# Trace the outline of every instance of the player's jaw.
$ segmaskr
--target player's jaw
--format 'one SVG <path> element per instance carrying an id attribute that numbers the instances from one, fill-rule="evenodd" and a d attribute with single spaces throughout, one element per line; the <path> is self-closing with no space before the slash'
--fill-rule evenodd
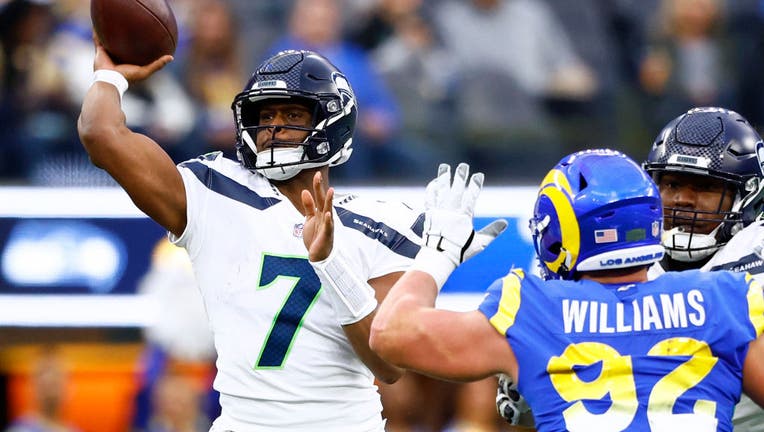
<path id="1" fill-rule="evenodd" d="M 688 208 L 664 207 L 664 229 L 669 230 L 675 228 L 679 228 L 681 232 L 700 234 L 709 234 L 723 221 L 724 215 L 717 212 L 706 211 Z"/>

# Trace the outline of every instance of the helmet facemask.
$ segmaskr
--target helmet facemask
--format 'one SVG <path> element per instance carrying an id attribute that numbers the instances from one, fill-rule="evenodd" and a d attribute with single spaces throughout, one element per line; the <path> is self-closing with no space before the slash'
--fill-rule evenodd
<path id="1" fill-rule="evenodd" d="M 666 230 L 663 234 L 662 243 L 666 249 L 667 253 L 672 259 L 683 262 L 692 262 L 701 260 L 713 254 L 728 241 L 730 236 L 723 234 L 731 232 L 733 227 L 740 225 L 741 221 L 741 215 L 739 211 L 734 211 L 735 206 L 739 206 L 740 200 L 739 194 L 736 194 L 731 211 L 727 211 L 722 208 L 730 187 L 725 187 L 720 195 L 716 210 L 711 211 L 665 206 L 663 208 Z M 717 224 L 710 232 L 703 232 L 702 224 Z"/>
<path id="2" fill-rule="evenodd" d="M 304 169 L 327 164 L 327 157 L 330 150 L 325 131 L 321 128 L 325 121 L 320 121 L 317 125 L 315 120 L 319 114 L 316 104 L 306 100 L 294 100 L 301 105 L 305 105 L 310 110 L 313 123 L 310 127 L 291 125 L 258 125 L 260 109 L 266 101 L 250 102 L 242 102 L 237 110 L 239 114 L 237 123 L 240 127 L 241 140 L 245 146 L 240 146 L 239 151 L 246 153 L 248 167 L 270 179 L 279 181 L 289 179 Z M 302 141 L 290 141 L 276 136 L 285 130 L 297 131 L 299 135 L 306 135 Z M 267 148 L 258 151 L 256 140 L 267 135 Z M 270 99 L 270 101 L 279 103 L 280 99 Z M 291 99 L 284 99 L 285 103 Z"/>
<path id="3" fill-rule="evenodd" d="M 764 198 L 764 183 L 757 177 L 752 177 L 744 182 L 730 180 L 710 173 L 697 175 L 717 178 L 723 181 L 725 186 L 722 190 L 715 210 L 702 210 L 678 207 L 664 206 L 664 217 L 666 228 L 662 241 L 667 253 L 672 259 L 682 262 L 693 262 L 700 261 L 712 255 L 722 247 L 736 234 L 751 222 L 760 217 Z M 728 195 L 734 195 L 731 205 L 726 210 L 724 203 Z M 710 231 L 702 226 L 715 225 Z M 656 176 L 669 171 L 655 171 Z"/>
<path id="4" fill-rule="evenodd" d="M 351 153 L 352 138 L 357 112 L 354 95 L 347 80 L 329 61 L 317 54 L 309 51 L 283 51 L 263 63 L 251 79 L 244 91 L 236 97 L 232 106 L 238 133 L 237 152 L 239 159 L 246 168 L 259 173 L 272 180 L 281 181 L 291 178 L 304 169 L 326 166 L 336 166 L 348 160 Z M 266 103 L 297 103 L 308 107 L 312 114 L 312 125 L 260 125 L 260 110 Z M 285 129 L 297 131 L 307 135 L 300 142 L 277 139 L 276 135 Z M 257 144 L 258 134 L 262 142 L 265 134 L 270 134 L 267 147 L 258 151 Z"/>

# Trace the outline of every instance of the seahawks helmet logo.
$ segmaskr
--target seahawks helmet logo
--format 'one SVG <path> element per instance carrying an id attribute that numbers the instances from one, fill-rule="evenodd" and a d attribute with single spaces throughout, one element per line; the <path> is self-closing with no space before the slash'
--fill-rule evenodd
<path id="1" fill-rule="evenodd" d="M 354 103 L 355 99 L 353 91 L 348 81 L 345 76 L 337 72 L 332 73 L 332 79 L 342 99 L 342 106 L 350 106 Z"/>
<path id="2" fill-rule="evenodd" d="M 758 162 L 762 175 L 764 175 L 764 144 L 761 140 L 756 143 L 756 153 Z"/>

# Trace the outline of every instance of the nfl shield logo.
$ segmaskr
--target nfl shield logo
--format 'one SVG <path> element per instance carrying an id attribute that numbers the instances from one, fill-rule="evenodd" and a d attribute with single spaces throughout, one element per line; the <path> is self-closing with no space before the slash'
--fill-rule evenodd
<path id="1" fill-rule="evenodd" d="M 302 223 L 297 223 L 299 224 L 295 224 L 293 228 L 293 235 L 298 238 L 302 238 L 304 224 Z"/>

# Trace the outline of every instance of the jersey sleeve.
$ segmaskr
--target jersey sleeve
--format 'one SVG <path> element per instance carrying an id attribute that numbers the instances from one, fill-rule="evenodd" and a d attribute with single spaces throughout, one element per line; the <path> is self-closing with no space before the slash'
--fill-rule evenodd
<path id="1" fill-rule="evenodd" d="M 497 280 L 488 288 L 484 299 L 478 309 L 486 316 L 493 327 L 501 334 L 506 336 L 508 330 L 514 324 L 521 302 L 521 286 L 525 276 L 523 271 L 519 269 L 514 269 L 509 274 L 502 278 Z"/>
<path id="2" fill-rule="evenodd" d="M 715 295 L 714 302 L 714 308 L 711 313 L 718 326 L 726 322 L 727 333 L 721 336 L 722 340 L 731 350 L 746 345 L 752 340 L 761 335 L 764 330 L 764 296 L 760 285 L 750 274 L 724 271 L 711 272 L 715 276 L 716 288 L 710 291 Z"/>
<path id="3" fill-rule="evenodd" d="M 746 298 L 748 306 L 748 318 L 755 332 L 756 337 L 760 336 L 764 330 L 764 295 L 762 292 L 762 288 L 758 281 L 746 272 L 745 277 L 748 287 Z"/>
<path id="4" fill-rule="evenodd" d="M 210 190 L 204 183 L 204 175 L 197 169 L 195 170 L 191 167 L 210 167 L 215 165 L 219 159 L 223 157 L 221 152 L 214 152 L 196 159 L 191 160 L 178 164 L 177 168 L 181 175 L 184 184 L 187 204 L 186 217 L 187 221 L 185 230 L 180 236 L 176 236 L 171 233 L 168 233 L 169 240 L 175 245 L 186 248 L 192 260 L 201 247 L 202 237 L 196 234 L 200 232 L 199 225 L 205 210 Z"/>
<path id="5" fill-rule="evenodd" d="M 748 272 L 761 283 L 764 281 L 764 260 L 761 256 L 764 248 L 764 222 L 759 221 L 751 224 L 735 235 L 727 244 L 714 254 L 710 260 L 700 270 L 707 271 L 728 270 L 736 272 Z"/>
<path id="6" fill-rule="evenodd" d="M 335 206 L 341 225 L 349 231 L 349 238 L 359 249 L 360 259 L 365 269 L 365 277 L 371 279 L 392 273 L 406 271 L 421 247 L 421 228 L 417 234 L 417 227 L 421 225 L 421 215 L 411 208 L 401 203 L 394 203 L 364 200 L 360 198 L 345 198 L 346 202 Z"/>

